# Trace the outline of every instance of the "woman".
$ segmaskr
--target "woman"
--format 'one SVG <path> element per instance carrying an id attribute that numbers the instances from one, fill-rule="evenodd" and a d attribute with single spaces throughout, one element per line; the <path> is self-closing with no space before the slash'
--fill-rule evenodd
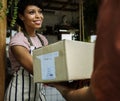
<path id="1" fill-rule="evenodd" d="M 12 67 L 13 77 L 9 85 L 5 95 L 5 101 L 45 101 L 44 86 L 41 84 L 34 84 L 33 79 L 33 62 L 31 54 L 33 49 L 47 45 L 48 43 L 47 39 L 42 35 L 37 33 L 36 30 L 37 29 L 41 28 L 44 16 L 43 18 L 43 16 L 41 6 L 41 0 L 19 0 L 18 5 L 18 13 L 17 24 L 21 27 L 22 31 L 15 34 L 12 38 L 9 45 L 9 54 Z"/>

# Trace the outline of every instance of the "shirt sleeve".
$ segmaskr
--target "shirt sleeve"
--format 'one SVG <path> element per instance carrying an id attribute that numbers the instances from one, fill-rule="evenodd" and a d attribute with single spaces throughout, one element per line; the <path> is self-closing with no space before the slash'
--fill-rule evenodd
<path id="1" fill-rule="evenodd" d="M 99 12 L 97 24 L 97 37 L 95 49 L 94 64 L 94 70 L 92 75 L 91 82 L 93 92 L 96 97 L 96 101 L 119 101 L 120 99 L 120 62 L 120 18 L 120 0 L 102 0 L 102 4 Z"/>
<path id="2" fill-rule="evenodd" d="M 27 39 L 24 35 L 23 33 L 16 33 L 11 39 L 9 45 L 10 47 L 13 46 L 17 45 L 22 46 L 28 49 L 29 51 L 30 47 L 29 49 L 30 45 Z"/>

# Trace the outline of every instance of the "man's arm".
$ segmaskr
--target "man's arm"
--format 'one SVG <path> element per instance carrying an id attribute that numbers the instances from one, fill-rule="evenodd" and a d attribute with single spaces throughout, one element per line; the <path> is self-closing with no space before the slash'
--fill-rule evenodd
<path id="1" fill-rule="evenodd" d="M 91 90 L 91 87 L 84 87 L 80 89 L 75 90 L 77 89 L 74 90 L 69 88 L 68 88 L 65 86 L 60 85 L 58 84 L 54 84 L 56 85 L 51 85 L 53 86 L 60 92 L 67 101 L 96 101 L 94 96 Z"/>

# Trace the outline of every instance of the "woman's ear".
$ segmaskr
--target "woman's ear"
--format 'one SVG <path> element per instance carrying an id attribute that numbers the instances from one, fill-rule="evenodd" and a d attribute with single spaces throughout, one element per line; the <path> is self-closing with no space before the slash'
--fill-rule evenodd
<path id="1" fill-rule="evenodd" d="M 23 15 L 20 14 L 18 15 L 21 20 L 23 21 L 24 19 Z"/>

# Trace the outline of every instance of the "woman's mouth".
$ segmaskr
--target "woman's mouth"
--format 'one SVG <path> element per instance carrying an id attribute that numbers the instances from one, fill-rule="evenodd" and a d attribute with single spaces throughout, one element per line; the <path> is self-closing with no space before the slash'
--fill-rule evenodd
<path id="1" fill-rule="evenodd" d="M 39 20 L 38 20 L 33 22 L 36 24 L 39 25 L 43 22 Z"/>

